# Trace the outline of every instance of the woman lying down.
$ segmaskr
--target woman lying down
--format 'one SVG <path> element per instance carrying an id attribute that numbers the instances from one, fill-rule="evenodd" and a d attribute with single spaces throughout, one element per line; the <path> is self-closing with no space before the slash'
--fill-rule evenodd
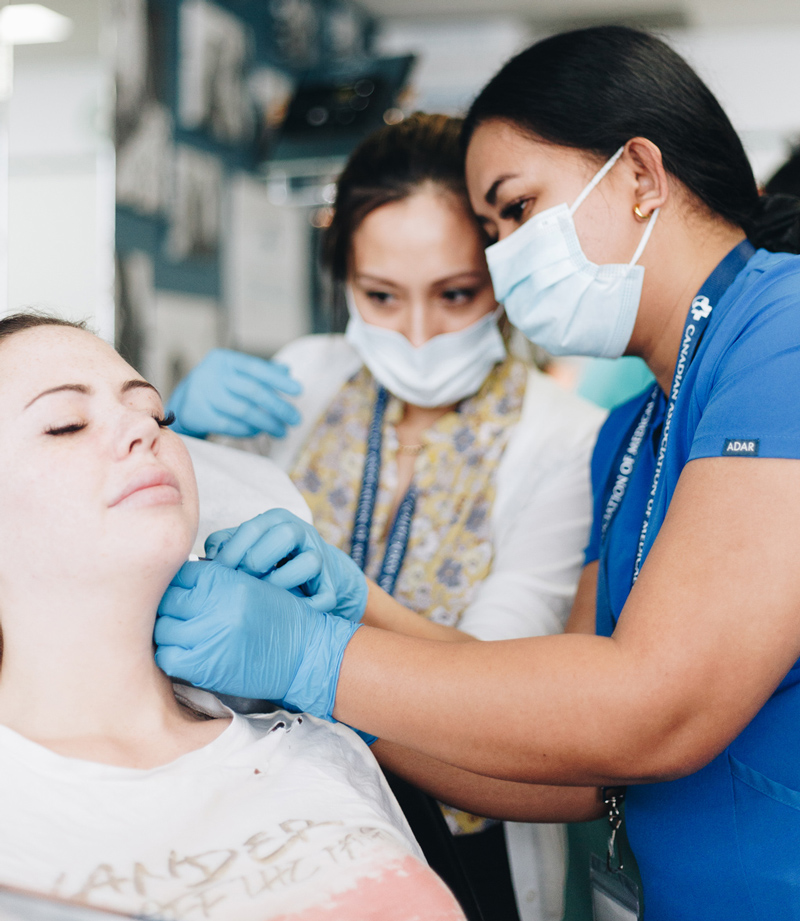
<path id="1" fill-rule="evenodd" d="M 178 688 L 153 664 L 152 632 L 158 601 L 191 548 L 197 524 L 197 494 L 191 463 L 179 437 L 168 430 L 160 397 L 111 347 L 85 330 L 41 317 L 17 316 L 0 321 L 0 617 L 3 637 L 0 695 L 0 883 L 164 919 L 348 919 L 455 919 L 464 917 L 446 888 L 421 860 L 419 850 L 368 749 L 348 728 L 282 712 L 252 719 L 234 715 L 208 693 Z M 281 592 L 283 603 L 303 605 L 303 601 Z"/>

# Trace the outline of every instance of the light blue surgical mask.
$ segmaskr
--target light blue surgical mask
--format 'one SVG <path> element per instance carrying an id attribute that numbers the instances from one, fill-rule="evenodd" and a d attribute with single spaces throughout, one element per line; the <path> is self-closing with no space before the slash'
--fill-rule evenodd
<path id="1" fill-rule="evenodd" d="M 554 355 L 583 355 L 612 358 L 621 357 L 630 341 L 640 300 L 645 267 L 637 265 L 654 227 L 659 211 L 655 210 L 648 222 L 636 251 L 628 264 L 597 265 L 589 260 L 582 251 L 573 220 L 573 214 L 623 154 L 621 147 L 596 174 L 571 206 L 564 203 L 535 215 L 507 238 L 489 247 L 486 255 L 496 297 L 504 306 L 508 317 L 528 338 Z"/>
<path id="2" fill-rule="evenodd" d="M 499 307 L 462 330 L 436 335 L 419 347 L 415 347 L 401 333 L 365 322 L 359 312 L 352 291 L 348 285 L 347 300 L 350 317 L 345 336 L 377 381 L 396 397 L 411 405 L 429 408 L 454 404 L 477 392 L 495 365 L 506 357 L 506 348 L 498 326 L 503 310 Z"/>

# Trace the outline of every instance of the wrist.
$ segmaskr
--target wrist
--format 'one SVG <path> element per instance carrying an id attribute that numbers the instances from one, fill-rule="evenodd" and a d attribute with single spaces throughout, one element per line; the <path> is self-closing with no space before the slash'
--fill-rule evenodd
<path id="1" fill-rule="evenodd" d="M 284 698 L 285 702 L 293 708 L 333 722 L 333 712 L 340 669 L 345 650 L 360 624 L 332 614 L 321 614 L 314 612 L 313 634 L 306 643 L 305 652 Z"/>
<path id="2" fill-rule="evenodd" d="M 350 601 L 347 616 L 350 621 L 360 624 L 363 620 L 368 600 L 368 588 L 366 579 L 360 571 L 355 579 L 353 589 L 350 594 Z"/>

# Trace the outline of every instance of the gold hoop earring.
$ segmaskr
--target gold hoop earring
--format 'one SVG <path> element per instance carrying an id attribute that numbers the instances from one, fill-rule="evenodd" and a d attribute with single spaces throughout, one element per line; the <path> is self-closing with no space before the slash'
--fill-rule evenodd
<path id="1" fill-rule="evenodd" d="M 643 220 L 649 220 L 652 214 L 644 214 L 641 210 L 640 206 L 637 202 L 633 209 L 634 214 L 639 218 Z"/>

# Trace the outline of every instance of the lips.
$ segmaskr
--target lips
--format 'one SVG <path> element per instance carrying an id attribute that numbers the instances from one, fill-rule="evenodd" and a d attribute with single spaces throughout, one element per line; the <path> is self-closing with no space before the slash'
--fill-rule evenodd
<path id="1" fill-rule="evenodd" d="M 174 475 L 164 468 L 151 466 L 140 470 L 134 474 L 124 487 L 115 497 L 108 507 L 114 507 L 133 496 L 146 490 L 162 488 L 170 488 L 180 493 L 179 484 Z"/>

